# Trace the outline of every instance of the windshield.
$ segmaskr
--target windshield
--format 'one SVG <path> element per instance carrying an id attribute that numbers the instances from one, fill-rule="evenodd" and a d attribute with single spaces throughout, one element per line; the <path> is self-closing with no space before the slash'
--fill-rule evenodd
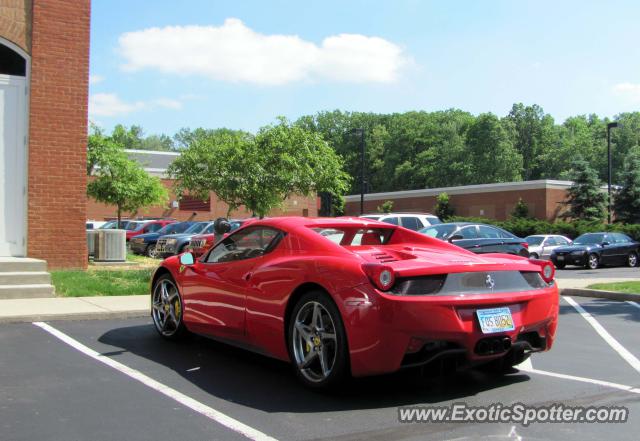
<path id="1" fill-rule="evenodd" d="M 443 224 L 424 228 L 418 232 L 431 237 L 440 239 L 444 239 L 448 237 L 457 229 L 457 225 L 447 224 Z"/>
<path id="2" fill-rule="evenodd" d="M 183 232 L 186 234 L 199 234 L 210 224 L 206 222 L 200 222 L 194 224 Z"/>
<path id="3" fill-rule="evenodd" d="M 537 246 L 541 244 L 543 242 L 544 238 L 545 237 L 537 236 L 532 236 L 525 238 L 525 240 L 530 246 Z"/>
<path id="4" fill-rule="evenodd" d="M 442 224 L 442 222 L 438 217 L 434 216 L 430 216 L 426 218 L 432 226 L 433 225 Z"/>
<path id="5" fill-rule="evenodd" d="M 190 224 L 186 223 L 174 223 L 166 225 L 164 227 L 157 231 L 157 234 L 164 235 L 174 234 L 183 232 Z"/>
<path id="6" fill-rule="evenodd" d="M 131 231 L 135 231 L 141 229 L 144 225 L 146 223 L 142 222 L 130 222 L 126 225 L 125 229 Z"/>
<path id="7" fill-rule="evenodd" d="M 574 245 L 582 245 L 595 244 L 599 244 L 604 241 L 606 235 L 602 233 L 589 233 L 580 236 L 574 241 Z"/>
<path id="8" fill-rule="evenodd" d="M 341 246 L 360 246 L 383 245 L 388 243 L 393 233 L 393 228 L 367 228 L 351 227 L 325 228 L 320 227 L 311 229 L 329 240 Z"/>

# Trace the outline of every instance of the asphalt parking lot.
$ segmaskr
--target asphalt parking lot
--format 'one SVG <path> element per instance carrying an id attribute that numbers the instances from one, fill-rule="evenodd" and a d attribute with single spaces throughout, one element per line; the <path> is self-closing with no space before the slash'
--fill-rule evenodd
<path id="1" fill-rule="evenodd" d="M 637 440 L 640 426 L 640 304 L 585 298 L 572 299 L 597 321 L 600 332 L 563 298 L 558 338 L 552 352 L 533 355 L 532 362 L 502 378 L 474 370 L 444 377 L 426 378 L 412 371 L 381 377 L 354 380 L 340 391 L 329 393 L 309 391 L 298 383 L 286 364 L 199 337 L 177 344 L 160 340 L 148 319 L 49 322 L 41 327 L 28 323 L 0 325 L 0 439 L 5 440 L 221 440 L 247 439 L 242 432 L 254 439 L 305 440 L 317 439 L 360 440 L 487 439 Z M 559 402 L 573 406 L 625 406 L 630 410 L 627 423 L 535 423 L 526 427 L 516 424 L 486 423 L 399 423 L 398 406 L 441 406 L 458 402 L 479 405 L 520 402 L 537 406 Z"/>
<path id="2" fill-rule="evenodd" d="M 556 271 L 556 279 L 560 280 L 567 279 L 587 278 L 592 279 L 614 279 L 618 280 L 631 279 L 640 279 L 640 268 L 620 267 L 603 267 L 593 270 L 583 268 L 585 267 L 568 266 L 563 269 Z M 597 284 L 597 280 L 593 282 Z"/>

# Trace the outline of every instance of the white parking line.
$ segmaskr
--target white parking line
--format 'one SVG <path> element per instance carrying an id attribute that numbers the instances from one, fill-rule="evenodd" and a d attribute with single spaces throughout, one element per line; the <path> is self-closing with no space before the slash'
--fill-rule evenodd
<path id="1" fill-rule="evenodd" d="M 536 369 L 528 369 L 524 367 L 519 366 L 518 369 L 526 372 L 548 376 L 593 384 L 617 389 L 633 393 L 640 394 L 640 388 L 635 388 L 635 387 L 606 381 L 588 378 L 569 375 L 553 372 Z"/>
<path id="2" fill-rule="evenodd" d="M 640 304 L 634 301 L 627 301 L 627 303 L 635 307 L 640 309 Z"/>
<path id="3" fill-rule="evenodd" d="M 149 377 L 142 373 L 108 357 L 104 356 L 44 322 L 34 322 L 33 324 L 39 327 L 80 352 L 138 381 L 152 389 L 165 395 L 206 417 L 252 440 L 259 441 L 277 441 L 276 439 L 265 434 L 206 405 L 184 394 Z"/>
<path id="4" fill-rule="evenodd" d="M 564 296 L 563 298 L 586 320 L 615 351 L 637 371 L 640 373 L 640 361 L 617 341 L 597 320 L 580 305 L 570 297 Z"/>

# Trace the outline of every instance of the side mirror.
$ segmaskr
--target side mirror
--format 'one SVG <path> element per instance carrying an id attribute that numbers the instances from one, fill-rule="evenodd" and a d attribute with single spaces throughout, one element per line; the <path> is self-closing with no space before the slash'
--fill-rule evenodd
<path id="1" fill-rule="evenodd" d="M 465 238 L 463 236 L 459 234 L 456 234 L 451 236 L 447 239 L 449 243 L 453 242 L 455 240 L 460 240 Z"/>
<path id="2" fill-rule="evenodd" d="M 181 265 L 189 266 L 194 264 L 194 257 L 192 253 L 188 252 L 180 255 L 180 261 Z"/>
<path id="3" fill-rule="evenodd" d="M 220 217 L 215 220 L 214 225 L 214 229 L 217 235 L 223 235 L 231 231 L 231 225 L 229 222 L 226 218 Z"/>

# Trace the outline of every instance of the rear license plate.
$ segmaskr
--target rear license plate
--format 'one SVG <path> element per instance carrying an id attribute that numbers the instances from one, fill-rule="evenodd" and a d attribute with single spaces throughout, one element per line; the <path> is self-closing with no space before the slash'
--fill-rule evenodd
<path id="1" fill-rule="evenodd" d="M 514 330 L 515 328 L 512 316 L 509 307 L 501 307 L 503 308 L 498 308 L 477 310 L 476 313 L 483 333 L 487 334 Z"/>

